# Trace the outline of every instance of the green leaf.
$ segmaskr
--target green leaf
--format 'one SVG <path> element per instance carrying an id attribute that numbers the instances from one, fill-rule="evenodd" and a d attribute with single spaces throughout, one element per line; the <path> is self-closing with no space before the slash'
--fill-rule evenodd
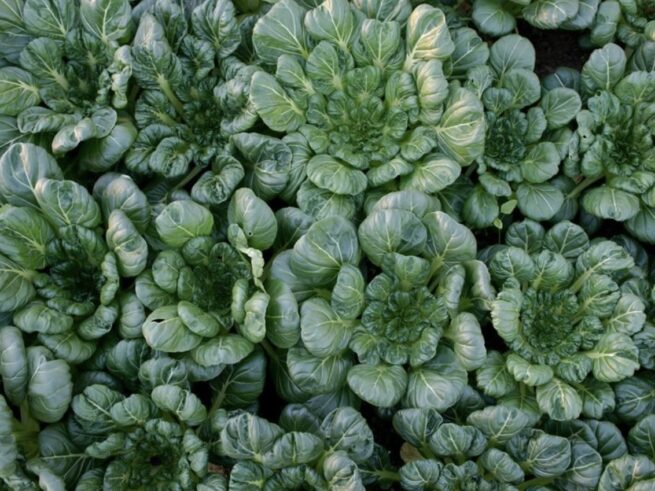
<path id="1" fill-rule="evenodd" d="M 261 199 L 269 201 L 286 189 L 289 179 L 293 156 L 290 148 L 281 140 L 256 133 L 239 133 L 232 136 L 232 141 L 238 151 L 237 156 L 245 169 L 244 185 L 251 188 Z"/>
<path id="2" fill-rule="evenodd" d="M 355 266 L 348 264 L 344 264 L 341 268 L 337 277 L 336 283 L 333 289 L 330 302 L 333 310 L 339 317 L 350 320 L 358 318 L 364 308 L 365 304 L 364 292 L 365 288 L 365 280 L 360 270 Z"/>
<path id="3" fill-rule="evenodd" d="M 220 365 L 232 365 L 237 363 L 244 359 L 252 352 L 254 345 L 244 337 L 233 334 L 229 334 L 219 336 L 203 342 L 190 353 L 195 362 L 202 366 L 208 367 Z"/>
<path id="4" fill-rule="evenodd" d="M 581 384 L 575 387 L 581 395 L 583 400 L 583 407 L 582 411 L 584 416 L 588 418 L 601 419 L 612 412 L 615 408 L 616 403 L 614 392 L 609 384 L 595 380 L 592 378 L 588 378 Z"/>
<path id="5" fill-rule="evenodd" d="M 559 27 L 566 21 L 573 18 L 577 14 L 579 6 L 578 0 L 537 0 L 536 2 L 532 2 L 523 9 L 522 14 L 525 19 L 531 24 L 540 29 L 555 29 Z"/>
<path id="6" fill-rule="evenodd" d="M 607 328 L 610 332 L 622 333 L 628 335 L 633 335 L 640 331 L 643 327 L 646 320 L 646 316 L 644 312 L 645 308 L 643 301 L 636 295 L 625 293 L 620 298 L 614 309 L 611 317 L 605 321 Z"/>
<path id="7" fill-rule="evenodd" d="M 569 466 L 571 462 L 571 448 L 569 440 L 565 438 L 557 436 L 549 435 L 539 430 L 534 430 L 533 434 L 528 443 L 525 457 L 522 463 L 522 468 L 536 477 L 554 477 L 563 474 Z"/>
<path id="8" fill-rule="evenodd" d="M 367 257 L 376 265 L 381 265 L 386 254 L 395 252 L 406 255 L 418 255 L 424 247 L 426 239 L 426 231 L 425 227 L 414 213 L 400 209 L 380 209 L 372 212 L 359 226 L 358 234 L 362 248 Z"/>
<path id="9" fill-rule="evenodd" d="M 15 143 L 0 158 L 0 195 L 8 203 L 18 206 L 29 206 L 38 207 L 34 191 L 37 182 L 41 179 L 62 179 L 63 175 L 55 159 L 41 147 L 27 143 Z"/>
<path id="10" fill-rule="evenodd" d="M 453 159 L 461 165 L 467 165 L 482 154 L 484 149 L 485 131 L 486 126 L 485 122 L 483 105 L 473 92 L 463 88 L 455 88 L 450 90 L 450 94 L 447 100 L 444 112 L 436 128 L 438 145 L 442 152 Z"/>
<path id="11" fill-rule="evenodd" d="M 342 162 L 328 155 L 315 155 L 308 163 L 306 170 L 307 176 L 317 187 L 328 190 L 336 194 L 356 196 L 364 192 L 367 186 L 367 180 L 366 176 L 362 171 L 352 168 L 344 162 Z"/>
<path id="12" fill-rule="evenodd" d="M 467 423 L 475 427 L 485 435 L 492 445 L 504 444 L 507 442 L 529 425 L 529 417 L 517 409 L 498 405 L 500 406 L 489 406 L 483 409 L 471 413 L 467 418 Z"/>
<path id="13" fill-rule="evenodd" d="M 557 87 L 545 93 L 540 102 L 540 105 L 548 122 L 548 129 L 555 129 L 560 128 L 568 124 L 575 116 L 580 111 L 582 104 L 579 94 L 575 90 L 564 87 Z"/>
<path id="14" fill-rule="evenodd" d="M 598 342 L 592 351 L 586 354 L 593 360 L 593 372 L 596 379 L 605 382 L 617 382 L 633 375 L 634 371 L 639 368 L 638 349 L 627 335 L 620 333 L 607 333 Z"/>
<path id="15" fill-rule="evenodd" d="M 323 358 L 329 356 L 340 354 L 347 348 L 353 329 L 352 323 L 341 318 L 335 314 L 327 301 L 319 298 L 312 298 L 302 303 L 300 322 L 303 344 L 307 350 L 315 356 Z"/>
<path id="16" fill-rule="evenodd" d="M 297 432 L 291 432 L 283 435 L 276 441 L 272 449 L 263 456 L 263 460 L 267 466 L 273 469 L 282 469 L 292 465 L 309 464 L 319 458 L 325 449 L 322 441 L 319 437 L 309 433 Z"/>
<path id="17" fill-rule="evenodd" d="M 401 177 L 400 184 L 401 189 L 414 189 L 429 194 L 438 192 L 452 184 L 460 176 L 461 170 L 460 165 L 455 161 L 440 154 L 431 154 L 424 157 L 419 161 L 414 164 L 412 172 L 406 176 Z"/>
<path id="18" fill-rule="evenodd" d="M 326 286 L 331 284 L 337 277 L 342 264 L 358 264 L 360 257 L 360 250 L 355 229 L 351 222 L 341 217 L 329 217 L 314 223 L 305 235 L 298 240 L 294 246 L 290 262 L 291 270 L 310 284 L 318 286 Z"/>
<path id="19" fill-rule="evenodd" d="M 466 372 L 461 366 L 452 350 L 440 345 L 437 350 L 437 354 L 434 359 L 419 367 L 412 369 L 409 373 L 407 390 L 404 400 L 406 405 L 410 407 L 434 408 L 440 411 L 444 411 L 456 403 L 465 387 L 467 378 Z"/>
<path id="20" fill-rule="evenodd" d="M 100 224 L 101 220 L 100 208 L 86 189 L 75 181 L 40 178 L 36 184 L 33 194 L 46 217 L 55 227 L 63 227 L 71 225 L 77 225 L 91 229 Z"/>
<path id="21" fill-rule="evenodd" d="M 491 226 L 498 217 L 500 210 L 496 197 L 489 193 L 481 186 L 475 186 L 471 193 L 467 197 L 462 210 L 463 217 L 466 224 L 476 229 L 485 228 Z"/>
<path id="22" fill-rule="evenodd" d="M 278 439 L 282 436 L 284 432 L 280 427 L 254 415 L 247 413 L 243 413 L 229 419 L 226 424 L 222 429 L 220 438 L 222 451 L 229 457 L 234 459 L 245 460 L 261 461 L 263 455 L 272 450 L 273 446 Z"/>
<path id="23" fill-rule="evenodd" d="M 249 246 L 263 251 L 271 247 L 275 241 L 277 233 L 277 222 L 273 212 L 266 202 L 256 196 L 251 189 L 245 188 L 241 188 L 236 191 L 232 197 L 228 209 L 228 222 L 238 224 L 244 232 L 247 238 Z"/>
<path id="24" fill-rule="evenodd" d="M 105 45 L 110 46 L 125 36 L 128 33 L 131 14 L 131 9 L 128 0 L 80 0 L 80 15 L 82 23 L 86 30 L 102 41 Z"/>
<path id="25" fill-rule="evenodd" d="M 486 439 L 482 433 L 476 428 L 471 426 L 460 426 L 454 423 L 445 423 L 438 427 L 436 431 L 431 437 L 429 444 L 431 451 L 438 456 L 445 458 L 459 456 L 477 456 L 483 451 L 487 443 Z"/>
<path id="26" fill-rule="evenodd" d="M 0 376 L 2 380 L 4 395 L 9 401 L 16 405 L 20 405 L 23 401 L 26 395 L 29 374 L 28 369 L 26 350 L 21 331 L 14 326 L 4 326 L 0 331 Z"/>
<path id="27" fill-rule="evenodd" d="M 472 20 L 481 32 L 496 37 L 510 33 L 515 28 L 516 22 L 514 15 L 507 9 L 508 5 L 501 0 L 478 0 L 473 4 Z"/>
<path id="28" fill-rule="evenodd" d="M 207 411 L 198 397 L 191 392 L 174 385 L 161 385 L 154 388 L 151 393 L 152 400 L 156 406 L 175 415 L 181 421 L 191 426 L 197 426 L 204 422 L 207 417 Z"/>
<path id="29" fill-rule="evenodd" d="M 227 0 L 210 0 L 202 3 L 192 11 L 191 20 L 194 32 L 199 38 L 209 42 L 212 46 L 218 57 L 222 59 L 227 57 L 237 49 L 241 41 L 241 37 L 237 21 L 235 8 L 232 2 Z"/>
<path id="30" fill-rule="evenodd" d="M 349 370 L 347 379 L 349 387 L 363 400 L 378 407 L 391 407 L 398 403 L 404 394 L 407 386 L 408 377 L 404 369 L 400 366 L 379 364 L 381 365 L 376 365 L 360 364 L 353 367 Z"/>
<path id="31" fill-rule="evenodd" d="M 293 0 L 283 0 L 278 2 L 262 17 L 256 23 L 252 35 L 253 45 L 258 56 L 266 63 L 274 65 L 280 56 L 286 54 L 299 56 L 303 58 L 307 58 L 309 51 L 307 35 L 304 29 L 304 23 L 305 9 L 301 7 Z M 252 87 L 256 87 L 257 83 L 253 81 Z"/>
<path id="32" fill-rule="evenodd" d="M 475 316 L 467 312 L 461 312 L 452 321 L 443 335 L 452 342 L 454 352 L 464 369 L 468 371 L 474 370 L 480 367 L 484 364 L 486 357 L 486 350 L 484 340 L 479 322 Z"/>
<path id="33" fill-rule="evenodd" d="M 582 399 L 580 395 L 574 388 L 557 378 L 553 378 L 550 382 L 537 387 L 536 396 L 540 409 L 549 415 L 549 417 L 557 421 L 564 421 L 578 418 L 582 410 Z"/>
<path id="34" fill-rule="evenodd" d="M 451 265 L 469 260 L 475 259 L 477 252 L 477 244 L 473 234 L 468 228 L 460 224 L 446 213 L 437 211 L 428 214 L 423 218 L 423 222 L 428 232 L 428 237 L 425 249 L 425 256 L 432 260 L 433 265 L 438 267 Z"/>
<path id="35" fill-rule="evenodd" d="M 113 210 L 109 216 L 107 226 L 106 237 L 107 245 L 115 253 L 117 260 L 120 274 L 124 277 L 133 277 L 138 275 L 145 269 L 148 257 L 148 246 L 144 238 L 140 235 L 135 227 L 125 213 L 121 210 Z"/>
<path id="36" fill-rule="evenodd" d="M 206 171 L 196 182 L 192 188 L 191 195 L 194 200 L 204 205 L 218 205 L 228 200 L 245 175 L 244 169 L 238 161 L 230 159 L 226 159 L 226 163 L 222 165 L 219 171 Z"/>
<path id="37" fill-rule="evenodd" d="M 516 34 L 512 34 L 503 37 L 494 43 L 490 49 L 490 54 L 489 63 L 496 72 L 498 76 L 502 76 L 509 71 L 513 69 L 522 69 L 534 71 L 536 56 L 534 48 L 529 40 Z"/>
<path id="38" fill-rule="evenodd" d="M 407 22 L 406 39 L 406 55 L 405 68 L 412 68 L 417 61 L 441 60 L 446 59 L 454 50 L 454 45 L 450 36 L 444 13 L 439 9 L 423 3 L 413 10 Z"/>
<path id="39" fill-rule="evenodd" d="M 321 4 L 307 13 L 303 23 L 308 32 L 314 39 L 331 41 L 335 43 L 345 50 L 348 50 L 350 46 L 350 40 L 354 33 L 356 24 L 355 19 L 349 3 L 345 0 L 334 0 Z"/>
<path id="40" fill-rule="evenodd" d="M 374 441 L 373 434 L 367 423 L 366 419 L 356 410 L 351 407 L 341 407 L 332 411 L 326 416 L 321 425 L 321 433 L 324 438 L 327 452 L 335 452 L 342 451 L 352 459 L 357 462 L 361 462 L 370 457 L 374 449 Z"/>
<path id="41" fill-rule="evenodd" d="M 177 306 L 173 305 L 157 308 L 146 319 L 142 328 L 144 337 L 149 346 L 157 350 L 167 352 L 184 352 L 189 351 L 197 346 L 201 343 L 202 339 L 199 335 L 193 333 L 185 326 L 182 320 L 178 315 Z"/>
<path id="42" fill-rule="evenodd" d="M 492 350 L 487 356 L 485 363 L 482 367 L 477 370 L 476 377 L 478 387 L 486 394 L 492 397 L 501 397 L 510 393 L 517 387 L 517 383 L 507 369 L 505 360 L 501 354 Z"/>
<path id="43" fill-rule="evenodd" d="M 520 211 L 527 217 L 537 221 L 549 220 L 558 212 L 564 202 L 564 196 L 561 191 L 552 185 L 548 184 L 533 184 L 521 183 L 517 189 L 516 194 Z"/>
<path id="44" fill-rule="evenodd" d="M 574 440 L 571 443 L 571 463 L 569 468 L 562 477 L 568 485 L 591 488 L 593 489 L 597 484 L 603 469 L 603 462 L 599 453 L 590 445 L 585 442 Z"/>
<path id="45" fill-rule="evenodd" d="M 39 93 L 36 81 L 31 74 L 19 68 L 10 66 L 0 68 L 0 112 L 6 115 L 12 116 L 16 116 L 26 109 L 39 104 L 41 99 Z"/>
<path id="46" fill-rule="evenodd" d="M 582 203 L 586 211 L 597 217 L 619 221 L 625 221 L 631 219 L 639 212 L 640 206 L 639 199 L 632 194 L 606 185 L 602 185 L 586 193 L 582 199 Z"/>
<path id="47" fill-rule="evenodd" d="M 221 407 L 228 408 L 242 408 L 256 402 L 264 389 L 266 381 L 266 371 L 267 359 L 262 351 L 255 350 L 248 356 L 238 363 L 225 367 L 218 378 L 211 381 L 211 387 L 216 395 L 216 400 L 221 400 Z"/>
<path id="48" fill-rule="evenodd" d="M 283 349 L 287 349 L 296 344 L 300 337 L 300 319 L 298 307 L 298 303 L 289 285 L 281 280 L 273 279 L 269 279 L 266 284 L 266 289 L 270 297 L 266 313 L 266 328 L 267 338 L 276 346 Z"/>
<path id="49" fill-rule="evenodd" d="M 525 158 L 521 163 L 521 172 L 524 179 L 529 182 L 535 184 L 542 183 L 553 177 L 558 173 L 560 160 L 559 154 L 554 144 L 550 142 L 541 142 L 531 148 Z"/>
<path id="50" fill-rule="evenodd" d="M 56 39 L 61 41 L 65 40 L 67 36 L 76 26 L 78 19 L 78 7 L 65 0 L 26 0 L 23 12 L 23 20 L 27 28 L 33 35 L 38 36 Z"/>
<path id="51" fill-rule="evenodd" d="M 440 461 L 424 459 L 426 460 L 415 460 L 403 465 L 399 471 L 400 483 L 403 489 L 438 489 L 443 466 Z"/>
<path id="52" fill-rule="evenodd" d="M 4 286 L 0 290 L 0 311 L 5 312 L 10 312 L 23 306 L 29 302 L 34 296 L 36 292 L 31 280 L 30 273 L 11 260 L 0 254 L 0 284 Z"/>
<path id="53" fill-rule="evenodd" d="M 345 383 L 347 372 L 351 365 L 350 357 L 346 353 L 322 358 L 316 357 L 303 348 L 295 347 L 288 350 L 287 360 L 287 364 L 291 378 L 297 384 L 309 393 L 327 393 L 336 390 Z"/>
<path id="54" fill-rule="evenodd" d="M 633 454 L 642 454 L 648 456 L 651 460 L 655 460 L 655 415 L 647 415 L 642 419 L 629 431 L 628 438 L 628 444 L 630 449 Z"/>
<path id="55" fill-rule="evenodd" d="M 48 244 L 55 239 L 54 232 L 47 221 L 35 209 L 24 207 L 15 207 L 11 205 L 6 205 L 0 208 L 0 252 L 17 263 L 28 269 L 43 269 L 46 265 L 46 249 Z"/>
<path id="56" fill-rule="evenodd" d="M 274 77 L 264 72 L 256 72 L 253 77 L 251 83 L 251 99 L 257 112 L 267 126 L 275 131 L 290 133 L 298 129 L 301 125 L 305 123 L 305 111 L 282 87 Z M 282 2 L 275 5 L 281 5 L 286 2 Z M 288 0 L 290 3 L 294 0 Z"/>
<path id="57" fill-rule="evenodd" d="M 506 453 L 496 448 L 489 448 L 480 458 L 480 463 L 484 469 L 488 471 L 494 478 L 504 483 L 519 483 L 524 482 L 525 478 L 524 470 Z"/>
<path id="58" fill-rule="evenodd" d="M 210 235 L 213 227 L 214 221 L 213 216 L 206 208 L 191 201 L 184 200 L 182 201 L 175 201 L 167 205 L 157 217 L 155 220 L 155 225 L 160 238 L 164 243 L 173 248 L 179 249 L 192 238 Z"/>
<path id="59" fill-rule="evenodd" d="M 72 399 L 73 387 L 69 365 L 64 361 L 59 359 L 55 359 L 47 349 L 39 346 L 27 348 L 27 355 L 29 378 L 27 389 L 27 398 L 31 415 L 41 422 L 52 423 L 60 420 L 68 409 Z"/>
<path id="60" fill-rule="evenodd" d="M 623 50 L 615 44 L 609 43 L 604 46 L 600 49 L 593 51 L 588 60 L 583 67 L 581 74 L 581 82 L 583 90 L 588 94 L 594 94 L 600 90 L 611 90 L 623 76 L 626 65 L 626 56 Z"/>
<path id="61" fill-rule="evenodd" d="M 515 353 L 510 353 L 507 358 L 507 369 L 514 377 L 518 381 L 530 386 L 540 386 L 549 382 L 552 380 L 554 375 L 553 370 L 549 365 L 535 365 L 530 363 Z"/>

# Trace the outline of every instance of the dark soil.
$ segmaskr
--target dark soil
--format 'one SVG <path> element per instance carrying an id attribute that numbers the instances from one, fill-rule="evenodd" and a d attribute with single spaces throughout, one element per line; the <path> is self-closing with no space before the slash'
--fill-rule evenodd
<path id="1" fill-rule="evenodd" d="M 535 47 L 536 53 L 536 64 L 535 71 L 540 77 L 554 72 L 559 67 L 568 67 L 580 70 L 590 55 L 591 51 L 581 47 L 579 41 L 581 33 L 576 31 L 548 30 L 540 30 L 528 24 L 524 21 L 518 21 L 517 30 L 519 34 L 529 39 Z"/>

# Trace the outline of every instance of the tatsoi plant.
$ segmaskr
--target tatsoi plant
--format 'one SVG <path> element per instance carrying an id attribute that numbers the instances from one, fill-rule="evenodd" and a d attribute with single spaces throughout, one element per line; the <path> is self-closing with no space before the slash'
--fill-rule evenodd
<path id="1" fill-rule="evenodd" d="M 221 476 L 213 476 L 208 472 L 209 443 L 204 440 L 201 425 L 207 421 L 206 434 L 212 434 L 206 408 L 197 397 L 183 386 L 179 379 L 153 387 L 149 394 L 132 394 L 127 396 L 102 384 L 89 385 L 73 399 L 69 427 L 75 428 L 74 440 L 92 464 L 90 469 L 79 477 L 79 482 L 92 489 L 114 489 L 119 490 L 144 489 L 174 484 L 180 489 L 195 489 L 197 485 L 207 484 L 209 489 L 222 489 L 211 487 L 214 480 L 222 481 Z M 183 374 L 178 370 L 177 375 Z"/>
<path id="2" fill-rule="evenodd" d="M 317 490 L 340 489 L 359 491 L 366 489 L 365 484 L 373 484 L 375 480 L 371 475 L 366 475 L 359 467 L 373 456 L 375 447 L 372 432 L 363 416 L 352 407 L 341 407 L 330 412 L 322 420 L 302 405 L 289 405 L 282 412 L 279 426 L 246 412 L 232 417 L 225 422 L 220 434 L 221 453 L 237 462 L 230 473 L 229 489 L 237 491 L 252 489 L 252 482 L 261 483 L 260 489 L 313 489 Z"/>
<path id="3" fill-rule="evenodd" d="M 36 334 L 40 343 L 49 348 L 59 358 L 76 364 L 91 358 L 98 345 L 99 339 L 111 332 L 114 325 L 122 322 L 120 280 L 138 275 L 145 269 L 148 256 L 147 244 L 142 234 L 149 222 L 149 207 L 144 195 L 130 178 L 116 174 L 105 174 L 96 183 L 94 196 L 77 182 L 63 179 L 62 172 L 53 157 L 36 145 L 19 143 L 9 148 L 0 159 L 0 195 L 5 203 L 0 210 L 0 260 L 2 264 L 2 290 L 0 294 L 0 311 L 11 314 L 14 324 L 24 332 Z"/>
<path id="4" fill-rule="evenodd" d="M 264 263 L 262 252 L 273 244 L 277 233 L 277 224 L 271 209 L 249 189 L 244 188 L 236 191 L 226 211 L 228 224 L 225 237 L 215 226 L 215 218 L 208 209 L 190 200 L 180 200 L 169 203 L 155 219 L 155 228 L 163 249 L 153 257 L 152 267 L 136 278 L 135 294 L 150 312 L 142 326 L 143 337 L 153 349 L 167 353 L 187 353 L 194 362 L 206 367 L 236 363 L 245 358 L 266 335 L 265 320 L 269 299 L 261 281 Z"/>
<path id="5" fill-rule="evenodd" d="M 533 26 L 542 29 L 555 29 L 580 30 L 589 28 L 594 21 L 600 0 L 561 0 L 554 2 L 539 0 L 474 0 L 472 8 L 472 19 L 476 26 L 482 33 L 493 36 L 501 36 L 515 31 L 517 18 L 522 18 Z"/>
<path id="6" fill-rule="evenodd" d="M 23 140 L 41 142 L 57 156 L 75 152 L 76 165 L 82 170 L 97 172 L 105 171 L 118 162 L 134 141 L 136 131 L 131 118 L 125 111 L 129 102 L 132 67 L 129 44 L 131 40 L 131 8 L 128 0 L 83 0 L 79 2 L 35 0 L 17 0 L 0 4 L 0 45 L 0 86 L 0 152 L 13 142 Z"/>
<path id="7" fill-rule="evenodd" d="M 653 491 L 655 485 L 655 220 L 655 3 L 637 0 L 0 0 L 0 491 L 358 491 L 385 489 L 416 491 Z M 561 40 L 577 37 L 581 46 L 564 54 Z M 552 39 L 545 28 L 582 32 Z"/>
<path id="8" fill-rule="evenodd" d="M 484 151 L 476 160 L 477 184 L 464 203 L 463 218 L 472 227 L 487 227 L 493 224 L 500 226 L 499 214 L 510 214 L 516 206 L 524 216 L 537 220 L 549 220 L 558 212 L 564 201 L 564 194 L 549 181 L 558 174 L 561 160 L 566 154 L 571 133 L 566 127 L 582 107 L 580 97 L 573 89 L 561 87 L 543 93 L 539 79 L 533 71 L 535 66 L 535 51 L 530 41 L 517 35 L 509 35 L 498 40 L 491 46 L 489 64 L 468 71 L 468 84 L 480 94 L 486 110 L 487 136 Z M 558 136 L 555 131 L 563 129 Z"/>
<path id="9" fill-rule="evenodd" d="M 464 28 L 451 33 L 442 10 L 422 4 L 413 10 L 406 0 L 395 5 L 343 0 L 329 0 L 310 10 L 292 0 L 282 0 L 257 22 L 253 31 L 253 44 L 260 61 L 271 73 L 259 70 L 251 80 L 251 97 L 255 110 L 266 126 L 275 132 L 286 133 L 283 139 L 293 153 L 288 191 L 302 210 L 319 219 L 333 214 L 352 218 L 360 208 L 366 190 L 380 188 L 386 191 L 409 188 L 432 194 L 444 189 L 460 175 L 460 166 L 467 165 L 481 153 L 484 141 L 484 121 L 482 105 L 472 92 L 449 80 L 453 76 L 463 76 L 467 68 L 487 61 L 488 50 L 474 31 Z"/>
<path id="10" fill-rule="evenodd" d="M 504 246 L 490 250 L 490 273 L 499 290 L 491 312 L 493 326 L 509 349 L 504 355 L 491 351 L 484 366 L 477 373 L 478 384 L 485 393 L 511 406 L 524 405 L 538 417 L 540 411 L 557 421 L 574 419 L 580 416 L 602 418 L 616 407 L 614 392 L 609 384 L 628 378 L 639 368 L 639 350 L 633 338 L 645 326 L 644 302 L 635 294 L 622 291 L 620 284 L 634 264 L 633 258 L 617 243 L 602 239 L 591 242 L 581 228 L 569 222 L 561 222 L 546 232 L 541 225 L 529 220 L 512 225 L 507 232 Z"/>
<path id="11" fill-rule="evenodd" d="M 401 450 L 401 456 L 405 463 L 399 470 L 399 482 L 402 489 L 471 489 L 482 490 L 509 489 L 529 489 L 533 486 L 553 486 L 557 489 L 595 490 L 603 469 L 603 456 L 599 452 L 608 452 L 607 440 L 620 434 L 615 426 L 604 431 L 611 436 L 600 441 L 586 424 L 578 421 L 572 423 L 577 431 L 567 432 L 568 428 L 548 427 L 544 430 L 536 429 L 522 410 L 501 406 L 489 406 L 483 409 L 470 412 L 463 424 L 447 421 L 436 411 L 428 409 L 401 409 L 393 417 L 393 427 L 405 441 Z M 616 454 L 621 455 L 625 442 Z"/>
<path id="12" fill-rule="evenodd" d="M 635 48 L 644 43 L 655 41 L 655 3 L 651 0 L 605 0 L 600 3 L 597 14 L 591 27 L 590 39 L 592 43 L 598 46 L 602 46 L 610 42 L 618 41 L 631 48 Z"/>
<path id="13" fill-rule="evenodd" d="M 129 169 L 139 174 L 155 174 L 170 179 L 183 179 L 186 184 L 200 173 L 204 173 L 194 190 L 194 198 L 203 203 L 216 204 L 227 201 L 244 176 L 244 166 L 230 156 L 230 137 L 251 127 L 258 118 L 248 100 L 249 82 L 255 68 L 242 62 L 234 56 L 242 40 L 236 9 L 230 0 L 206 0 L 187 12 L 182 4 L 172 0 L 156 0 L 141 16 L 131 49 L 136 84 L 142 89 L 135 106 L 135 121 L 140 131 L 124 162 Z M 272 153 L 270 143 L 263 139 L 241 139 L 236 145 L 248 156 L 263 152 Z"/>
<path id="14" fill-rule="evenodd" d="M 580 83 L 583 96 L 587 98 L 585 107 L 577 116 L 577 140 L 572 156 L 565 168 L 566 174 L 577 181 L 577 186 L 569 192 L 569 197 L 579 197 L 585 210 L 596 217 L 624 222 L 627 229 L 638 239 L 651 243 L 655 242 L 655 156 L 654 133 L 652 121 L 655 108 L 655 73 L 647 66 L 640 66 L 639 60 L 633 60 L 631 65 L 640 71 L 629 70 L 625 52 L 615 44 L 609 44 L 601 49 L 594 51 L 582 71 Z"/>
<path id="15" fill-rule="evenodd" d="M 467 371 L 477 368 L 484 362 L 486 352 L 477 316 L 488 309 L 492 294 L 488 273 L 483 263 L 475 260 L 476 244 L 470 231 L 440 211 L 435 211 L 435 200 L 417 191 L 401 191 L 388 194 L 377 202 L 358 229 L 341 217 L 326 218 L 311 225 L 290 251 L 281 254 L 272 262 L 271 277 L 288 283 L 300 301 L 300 343 L 289 350 L 286 361 L 291 379 L 302 389 L 312 394 L 334 391 L 346 384 L 363 400 L 380 407 L 391 407 L 399 403 L 411 407 L 432 407 L 445 410 L 457 401 L 466 385 Z M 379 274 L 363 274 L 378 267 Z"/>

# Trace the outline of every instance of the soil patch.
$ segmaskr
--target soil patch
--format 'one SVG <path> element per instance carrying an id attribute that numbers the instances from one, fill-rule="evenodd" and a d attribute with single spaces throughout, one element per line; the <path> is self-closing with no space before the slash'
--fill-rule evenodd
<path id="1" fill-rule="evenodd" d="M 518 21 L 517 32 L 531 41 L 536 51 L 536 66 L 535 71 L 540 77 L 552 73 L 559 67 L 568 67 L 580 70 L 590 55 L 591 51 L 580 46 L 579 39 L 583 33 L 579 31 L 545 30 L 538 29 L 523 21 Z"/>

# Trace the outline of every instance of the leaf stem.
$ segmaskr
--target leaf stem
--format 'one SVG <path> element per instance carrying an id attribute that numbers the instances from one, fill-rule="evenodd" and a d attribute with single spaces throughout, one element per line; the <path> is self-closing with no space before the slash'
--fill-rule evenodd
<path id="1" fill-rule="evenodd" d="M 605 176 L 601 175 L 599 176 L 591 177 L 587 177 L 582 180 L 571 192 L 567 194 L 566 198 L 568 199 L 577 197 L 579 194 L 587 188 L 603 178 Z"/>
<path id="2" fill-rule="evenodd" d="M 381 479 L 389 480 L 394 481 L 400 481 L 400 476 L 398 472 L 396 472 L 388 470 L 377 470 L 371 473 L 373 474 Z"/>
<path id="3" fill-rule="evenodd" d="M 196 165 L 194 169 L 190 172 L 180 181 L 171 189 L 171 192 L 181 189 L 185 186 L 207 168 L 205 167 Z"/>
<path id="4" fill-rule="evenodd" d="M 531 487 L 544 486 L 549 484 L 555 479 L 551 477 L 543 477 L 541 478 L 536 478 L 529 480 L 517 485 L 518 491 L 522 491 Z"/>
<path id="5" fill-rule="evenodd" d="M 177 97 L 174 93 L 170 85 L 168 80 L 164 79 L 163 77 L 159 77 L 158 82 L 159 86 L 161 90 L 166 96 L 181 117 L 184 117 L 184 107 L 181 101 Z"/>

